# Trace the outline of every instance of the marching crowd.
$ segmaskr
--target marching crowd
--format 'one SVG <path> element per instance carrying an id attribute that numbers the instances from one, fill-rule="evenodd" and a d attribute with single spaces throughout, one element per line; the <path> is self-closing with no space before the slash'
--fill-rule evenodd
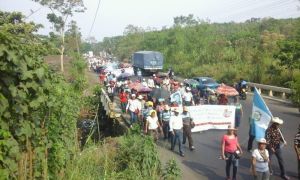
<path id="1" fill-rule="evenodd" d="M 155 74 L 146 81 L 143 77 L 139 77 L 139 82 L 143 87 L 147 87 L 152 89 L 157 88 L 163 88 L 170 93 L 179 92 L 181 95 L 182 106 L 176 101 L 171 101 L 169 97 L 153 97 L 148 93 L 139 92 L 138 89 L 130 88 L 130 84 L 134 83 L 128 78 L 117 80 L 116 76 L 110 73 L 100 73 L 99 78 L 101 83 L 107 87 L 107 93 L 113 102 L 114 96 L 118 95 L 121 105 L 122 112 L 130 114 L 130 123 L 131 127 L 135 124 L 139 124 L 144 133 L 153 137 L 156 142 L 159 138 L 160 133 L 164 140 L 169 140 L 171 145 L 171 150 L 174 151 L 177 143 L 180 155 L 184 156 L 182 145 L 186 143 L 186 139 L 188 139 L 188 147 L 192 152 L 195 148 L 193 142 L 191 129 L 196 125 L 190 115 L 188 106 L 201 105 L 201 97 L 205 97 L 207 94 L 201 94 L 196 88 L 183 86 L 185 85 L 175 81 L 167 76 L 162 78 L 156 76 Z M 252 145 L 255 138 L 255 131 L 253 119 L 250 118 L 249 134 L 249 138 L 247 150 L 251 153 L 252 157 L 251 162 L 251 171 L 254 179 L 261 180 L 268 180 L 273 173 L 270 163 L 271 159 L 275 154 L 280 168 L 280 174 L 282 179 L 290 179 L 286 174 L 284 159 L 282 152 L 282 146 L 287 144 L 280 130 L 280 126 L 284 121 L 277 117 L 272 117 L 271 126 L 267 129 L 265 138 L 257 139 L 257 148 L 253 150 Z M 226 179 L 230 179 L 235 180 L 237 176 L 239 160 L 243 152 L 239 142 L 237 133 L 243 114 L 243 109 L 238 97 L 235 97 L 231 103 L 225 95 L 221 95 L 217 96 L 215 92 L 206 91 L 209 95 L 206 103 L 211 104 L 227 105 L 230 104 L 236 106 L 235 122 L 235 126 L 228 126 L 228 130 L 221 140 L 221 159 L 226 160 L 226 165 L 225 169 L 226 175 Z M 298 133 L 294 142 L 298 160 L 298 170 L 300 173 L 300 133 Z"/>

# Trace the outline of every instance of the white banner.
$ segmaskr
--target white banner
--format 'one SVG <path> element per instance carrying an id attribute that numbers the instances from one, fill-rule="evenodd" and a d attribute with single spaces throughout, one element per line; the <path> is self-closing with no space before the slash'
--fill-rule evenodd
<path id="1" fill-rule="evenodd" d="M 212 129 L 227 129 L 229 124 L 230 125 L 234 126 L 235 118 L 235 106 L 223 105 L 203 105 L 199 106 L 190 106 L 188 107 L 190 114 L 193 119 L 195 126 L 192 130 L 192 132 L 196 132 L 201 131 Z"/>

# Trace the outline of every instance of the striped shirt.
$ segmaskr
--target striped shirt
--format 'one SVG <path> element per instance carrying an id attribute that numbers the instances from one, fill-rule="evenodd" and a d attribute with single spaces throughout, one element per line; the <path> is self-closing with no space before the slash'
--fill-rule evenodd
<path id="1" fill-rule="evenodd" d="M 294 139 L 294 145 L 296 145 L 299 149 L 300 147 L 300 130 L 296 135 Z"/>
<path id="2" fill-rule="evenodd" d="M 162 119 L 164 121 L 169 121 L 171 116 L 171 112 L 169 111 L 164 110 L 164 112 L 163 110 L 160 114 L 160 119 Z"/>

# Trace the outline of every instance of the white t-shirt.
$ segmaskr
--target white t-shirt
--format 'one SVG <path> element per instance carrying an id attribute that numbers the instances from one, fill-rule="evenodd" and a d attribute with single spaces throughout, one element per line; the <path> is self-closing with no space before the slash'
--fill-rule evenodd
<path id="1" fill-rule="evenodd" d="M 134 100 L 130 99 L 129 98 L 126 109 L 132 111 L 130 112 L 134 112 L 138 109 L 140 112 L 142 107 L 141 106 L 141 102 L 139 100 L 135 99 Z"/>
<path id="2" fill-rule="evenodd" d="M 155 87 L 154 80 L 152 79 L 148 79 L 148 87 L 153 88 Z"/>
<path id="3" fill-rule="evenodd" d="M 148 87 L 148 85 L 146 81 L 143 81 L 142 84 L 143 86 Z"/>
<path id="4" fill-rule="evenodd" d="M 184 92 L 183 99 L 184 97 L 184 101 L 190 102 L 192 100 L 193 96 L 191 92 L 186 92 L 185 94 Z"/>
<path id="5" fill-rule="evenodd" d="M 147 119 L 146 119 L 149 124 L 148 129 L 153 130 L 158 128 L 158 124 L 157 126 L 158 120 L 158 119 L 156 115 L 153 119 L 151 116 L 148 116 Z"/>
<path id="6" fill-rule="evenodd" d="M 260 154 L 258 149 L 255 149 L 252 153 L 252 158 L 253 156 L 256 160 L 256 171 L 261 172 L 265 172 L 269 170 L 268 162 L 264 162 L 264 160 L 262 156 Z M 267 150 L 265 148 L 265 153 L 268 159 L 269 159 L 269 154 Z"/>

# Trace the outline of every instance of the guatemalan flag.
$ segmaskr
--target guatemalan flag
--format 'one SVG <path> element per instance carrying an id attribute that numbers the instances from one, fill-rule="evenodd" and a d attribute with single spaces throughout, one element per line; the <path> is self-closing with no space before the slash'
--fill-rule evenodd
<path id="1" fill-rule="evenodd" d="M 256 88 L 254 88 L 253 104 L 252 113 L 252 118 L 254 121 L 255 135 L 255 139 L 257 140 L 261 138 L 265 138 L 265 133 L 266 129 L 267 129 L 272 117 L 273 117 L 269 109 L 265 103 L 263 99 L 260 94 Z"/>

